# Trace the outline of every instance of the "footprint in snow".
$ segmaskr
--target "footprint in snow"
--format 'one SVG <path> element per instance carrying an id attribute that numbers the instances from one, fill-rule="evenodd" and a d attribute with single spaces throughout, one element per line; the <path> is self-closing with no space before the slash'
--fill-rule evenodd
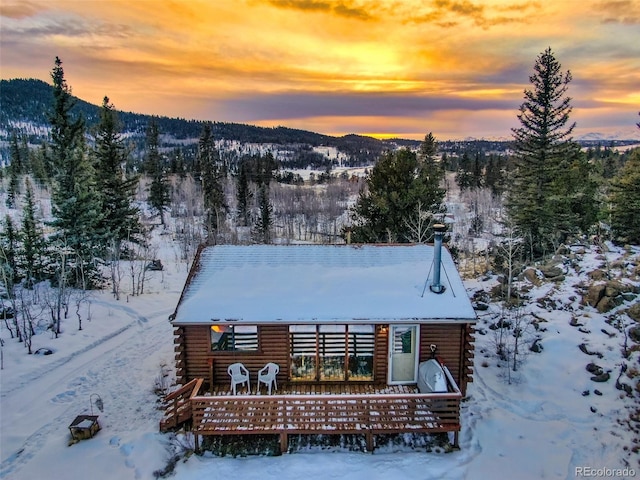
<path id="1" fill-rule="evenodd" d="M 68 390 L 66 391 L 58 394 L 49 401 L 52 403 L 60 403 L 62 404 L 71 402 L 75 397 L 76 395 L 76 391 L 74 390 Z"/>
<path id="2" fill-rule="evenodd" d="M 132 453 L 133 449 L 133 445 L 129 444 L 125 444 L 120 447 L 120 451 L 124 456 L 128 456 Z"/>

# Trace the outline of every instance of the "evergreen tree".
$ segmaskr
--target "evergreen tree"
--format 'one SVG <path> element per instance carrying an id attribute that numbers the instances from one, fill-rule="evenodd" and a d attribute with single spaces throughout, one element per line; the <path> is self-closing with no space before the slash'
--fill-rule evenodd
<path id="1" fill-rule="evenodd" d="M 16 204 L 16 199 L 20 192 L 20 174 L 23 173 L 23 166 L 22 155 L 18 143 L 17 137 L 14 132 L 11 137 L 9 149 L 10 161 L 8 168 L 9 184 L 7 192 L 6 205 L 10 208 L 15 208 Z"/>
<path id="2" fill-rule="evenodd" d="M 638 245 L 640 242 L 640 149 L 635 149 L 621 170 L 619 174 L 612 183 L 611 188 L 610 200 L 611 208 L 611 226 L 616 241 Z"/>
<path id="3" fill-rule="evenodd" d="M 97 188 L 101 196 L 103 216 L 99 227 L 105 234 L 105 245 L 116 250 L 116 255 L 120 250 L 121 242 L 130 239 L 135 239 L 141 230 L 138 210 L 132 204 L 138 181 L 137 177 L 126 177 L 125 168 L 127 156 L 124 144 L 119 132 L 119 126 L 115 109 L 113 105 L 109 103 L 108 97 L 104 97 L 100 112 L 100 122 L 97 127 L 95 138 L 94 157 L 97 170 Z"/>
<path id="4" fill-rule="evenodd" d="M 483 171 L 481 157 L 481 153 L 476 153 L 473 164 L 473 168 L 471 178 L 471 189 L 478 189 L 484 187 L 483 176 Z"/>
<path id="5" fill-rule="evenodd" d="M 38 150 L 33 150 L 28 153 L 30 158 L 29 162 L 31 166 L 31 172 L 36 183 L 40 186 L 44 186 L 48 183 L 50 178 L 47 169 L 47 148 L 46 143 L 43 142 Z"/>
<path id="6" fill-rule="evenodd" d="M 164 213 L 170 203 L 170 196 L 169 187 L 162 159 L 159 150 L 159 133 L 157 123 L 153 119 L 149 125 L 147 132 L 147 155 L 146 159 L 147 171 L 151 175 L 152 181 L 149 190 L 148 202 L 160 217 L 161 223 L 164 227 Z"/>
<path id="7" fill-rule="evenodd" d="M 36 282 L 43 279 L 42 272 L 42 260 L 44 252 L 44 236 L 38 225 L 36 218 L 36 211 L 35 202 L 33 196 L 33 189 L 30 181 L 27 177 L 25 184 L 25 198 L 23 208 L 22 228 L 21 232 L 22 244 L 20 251 L 20 265 L 21 269 L 24 273 L 25 282 L 27 286 L 31 286 Z"/>
<path id="8" fill-rule="evenodd" d="M 10 161 L 15 170 L 16 174 L 21 174 L 26 172 L 26 168 L 25 164 L 27 160 L 23 158 L 23 153 L 24 149 L 21 149 L 18 143 L 18 139 L 16 134 L 12 132 L 9 148 Z"/>
<path id="9" fill-rule="evenodd" d="M 240 161 L 236 186 L 237 212 L 240 226 L 248 226 L 250 222 L 250 202 L 252 194 L 249 185 L 249 179 L 248 168 L 246 160 Z"/>
<path id="10" fill-rule="evenodd" d="M 7 191 L 7 196 L 5 202 L 8 208 L 15 208 L 16 204 L 16 200 L 20 193 L 20 180 L 18 172 L 18 168 L 11 162 L 8 167 L 9 183 Z"/>
<path id="11" fill-rule="evenodd" d="M 267 244 L 271 243 L 272 237 L 271 228 L 272 230 L 272 220 L 273 208 L 269 200 L 269 191 L 268 184 L 264 183 L 259 186 L 258 192 L 259 214 L 257 218 L 254 232 L 256 240 L 259 243 Z"/>
<path id="12" fill-rule="evenodd" d="M 13 294 L 13 287 L 20 279 L 19 273 L 16 260 L 18 247 L 19 237 L 18 233 L 10 216 L 6 215 L 4 221 L 3 228 L 0 234 L 0 268 L 2 272 L 0 279 L 4 284 L 5 289 L 10 298 Z"/>
<path id="13" fill-rule="evenodd" d="M 51 122 L 51 163 L 54 174 L 54 185 L 52 195 L 52 211 L 54 219 L 51 223 L 55 230 L 53 240 L 59 249 L 66 249 L 72 252 L 70 264 L 64 266 L 69 276 L 70 285 L 82 288 L 94 287 L 99 281 L 94 259 L 103 240 L 98 229 L 101 217 L 101 206 L 95 183 L 95 171 L 88 158 L 84 141 L 84 122 L 81 117 L 74 119 L 70 111 L 73 105 L 71 94 L 64 78 L 64 73 L 61 60 L 57 56 L 52 74 L 54 99 L 52 112 L 49 117 Z M 55 264 L 63 260 L 55 258 Z"/>
<path id="14" fill-rule="evenodd" d="M 198 152 L 198 163 L 201 167 L 203 197 L 204 197 L 205 220 L 209 236 L 213 237 L 214 233 L 219 229 L 222 217 L 226 212 L 228 208 L 226 202 L 222 185 L 222 173 L 220 167 L 220 159 L 219 154 L 215 146 L 210 124 L 206 124 L 203 128 L 199 143 Z"/>
<path id="15" fill-rule="evenodd" d="M 73 156 L 74 151 L 83 145 L 84 123 L 82 117 L 73 118 L 71 110 L 75 104 L 73 97 L 64 77 L 64 71 L 62 67 L 62 62 L 57 56 L 51 75 L 53 82 L 53 108 L 48 117 L 51 125 L 51 154 L 50 159 L 53 173 L 58 174 L 65 169 L 70 162 L 69 157 Z"/>
<path id="16" fill-rule="evenodd" d="M 273 178 L 274 173 L 277 169 L 277 164 L 271 152 L 267 152 L 264 156 L 259 156 L 255 158 L 254 167 L 252 174 L 254 180 L 259 187 L 265 184 L 268 186 Z"/>
<path id="17" fill-rule="evenodd" d="M 443 171 L 445 173 L 450 170 L 451 166 L 450 158 L 447 156 L 446 152 L 443 152 L 440 161 L 441 168 Z"/>
<path id="18" fill-rule="evenodd" d="M 171 159 L 171 163 L 170 170 L 172 174 L 176 174 L 182 179 L 186 178 L 186 172 L 183 152 L 180 148 L 176 148 Z"/>
<path id="19" fill-rule="evenodd" d="M 486 187 L 490 189 L 493 195 L 497 197 L 501 196 L 504 190 L 504 177 L 503 170 L 504 166 L 501 157 L 497 157 L 494 155 L 490 155 L 484 174 L 483 183 Z"/>
<path id="20" fill-rule="evenodd" d="M 412 238 L 410 226 L 412 216 L 424 210 L 432 214 L 443 213 L 442 202 L 445 192 L 439 186 L 443 171 L 433 162 L 434 147 L 428 135 L 419 156 L 407 149 L 403 149 L 393 152 L 387 152 L 379 159 L 366 180 L 366 190 L 361 191 L 357 202 L 350 212 L 354 223 L 352 229 L 352 239 L 356 242 L 408 242 Z"/>
<path id="21" fill-rule="evenodd" d="M 556 242 L 563 241 L 570 235 L 586 232 L 596 223 L 598 212 L 598 206 L 596 200 L 598 189 L 598 184 L 595 179 L 594 169 L 577 143 L 571 142 L 564 156 L 559 162 L 557 174 L 551 183 L 550 195 L 547 200 L 552 214 L 554 234 L 550 237 L 556 239 Z"/>
<path id="22" fill-rule="evenodd" d="M 439 191 L 445 176 L 445 170 L 442 164 L 438 165 L 435 159 L 437 152 L 437 141 L 430 131 L 425 137 L 419 148 L 417 157 L 418 163 L 418 173 L 425 188 L 430 191 L 437 192 Z M 444 191 L 440 192 L 444 195 Z"/>
<path id="23" fill-rule="evenodd" d="M 456 183 L 462 192 L 463 191 L 472 188 L 473 180 L 473 175 L 472 171 L 473 167 L 473 163 L 470 158 L 467 152 L 464 152 L 459 162 L 459 166 L 455 178 Z"/>
<path id="24" fill-rule="evenodd" d="M 528 247 L 528 256 L 535 257 L 544 254 L 550 247 L 564 240 L 575 227 L 569 224 L 581 213 L 570 210 L 573 202 L 568 199 L 582 197 L 583 202 L 593 203 L 593 198 L 588 198 L 588 191 L 579 192 L 579 186 L 570 178 L 573 173 L 566 172 L 566 167 L 580 161 L 576 144 L 569 138 L 576 123 L 568 124 L 571 111 L 570 97 L 565 95 L 572 77 L 569 71 L 563 73 L 550 47 L 537 57 L 534 67 L 534 74 L 529 77 L 533 88 L 524 91 L 524 102 L 521 106 L 518 116 L 521 126 L 513 129 L 515 158 L 515 168 L 510 179 L 507 195 L 507 211 L 510 219 L 523 235 Z"/>

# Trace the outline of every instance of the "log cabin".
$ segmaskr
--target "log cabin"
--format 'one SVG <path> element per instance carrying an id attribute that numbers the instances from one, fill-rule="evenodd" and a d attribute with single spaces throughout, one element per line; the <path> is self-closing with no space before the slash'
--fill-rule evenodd
<path id="1" fill-rule="evenodd" d="M 198 440 L 198 435 L 278 434 L 282 452 L 287 451 L 288 434 L 363 434 L 369 450 L 375 448 L 375 435 L 410 432 L 452 432 L 456 446 L 460 427 L 460 402 L 472 377 L 474 311 L 449 251 L 442 245 L 442 230 L 436 233 L 435 244 L 295 245 L 204 246 L 199 250 L 174 313 L 169 317 L 173 325 L 177 379 L 184 386 L 167 397 L 169 407 L 160 427 L 164 432 L 188 421 Z M 435 358 L 442 369 L 446 388 L 437 392 L 420 389 L 420 366 Z M 241 363 L 243 370 L 242 384 L 232 382 L 230 367 Z M 268 363 L 277 365 L 277 373 L 265 384 L 263 374 Z"/>

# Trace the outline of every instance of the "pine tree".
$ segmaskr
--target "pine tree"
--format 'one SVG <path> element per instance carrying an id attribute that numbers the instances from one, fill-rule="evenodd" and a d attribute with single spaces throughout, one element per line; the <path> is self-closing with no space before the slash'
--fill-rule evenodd
<path id="1" fill-rule="evenodd" d="M 481 157 L 482 157 L 480 153 L 476 153 L 474 160 L 472 173 L 471 188 L 476 189 L 482 188 L 484 186 L 483 177 L 483 171 Z"/>
<path id="2" fill-rule="evenodd" d="M 12 162 L 8 167 L 9 183 L 7 191 L 7 196 L 5 202 L 8 208 L 15 208 L 16 204 L 16 200 L 20 193 L 20 180 L 18 172 L 18 168 Z"/>
<path id="3" fill-rule="evenodd" d="M 259 186 L 258 192 L 259 214 L 257 218 L 254 231 L 256 240 L 259 243 L 267 244 L 271 243 L 272 237 L 271 228 L 272 230 L 272 220 L 273 208 L 269 200 L 269 191 L 268 184 L 264 183 Z"/>
<path id="4" fill-rule="evenodd" d="M 13 294 L 13 288 L 16 282 L 20 281 L 20 277 L 17 265 L 17 255 L 19 235 L 10 216 L 6 215 L 4 221 L 3 228 L 0 234 L 0 267 L 2 274 L 0 278 L 7 293 L 11 297 Z"/>
<path id="5" fill-rule="evenodd" d="M 548 198 L 549 208 L 552 213 L 553 227 L 555 234 L 550 236 L 557 242 L 565 241 L 568 236 L 586 232 L 596 223 L 599 208 L 595 198 L 598 192 L 598 184 L 595 179 L 594 168 L 589 163 L 586 156 L 581 150 L 579 144 L 571 142 L 564 156 L 559 163 L 558 173 L 551 183 L 550 195 Z"/>
<path id="6" fill-rule="evenodd" d="M 119 133 L 119 128 L 115 108 L 109 101 L 108 97 L 104 97 L 100 113 L 100 120 L 95 137 L 95 145 L 93 153 L 95 160 L 97 172 L 97 188 L 101 195 L 102 209 L 104 213 L 99 227 L 105 234 L 105 246 L 114 247 L 117 255 L 120 250 L 121 242 L 130 239 L 135 239 L 141 230 L 139 219 L 139 210 L 132 205 L 138 180 L 137 176 L 127 178 L 124 170 L 127 160 L 127 156 L 122 138 Z"/>
<path id="7" fill-rule="evenodd" d="M 250 221 L 250 206 L 249 208 L 252 193 L 249 187 L 249 178 L 247 162 L 246 160 L 240 162 L 236 184 L 237 213 L 239 220 L 239 225 L 246 227 L 249 225 Z"/>
<path id="8" fill-rule="evenodd" d="M 226 202 L 222 185 L 222 174 L 220 168 L 220 161 L 219 154 L 215 146 L 210 124 L 206 124 L 203 129 L 199 142 L 197 162 L 201 167 L 201 179 L 206 219 L 205 220 L 209 236 L 212 238 L 219 228 L 221 219 L 228 209 Z"/>
<path id="9" fill-rule="evenodd" d="M 16 134 L 12 132 L 9 148 L 10 161 L 15 170 L 17 174 L 21 174 L 26 172 L 26 166 L 25 168 L 26 159 L 23 158 L 23 153 L 24 149 L 21 149 L 18 143 L 18 139 Z"/>
<path id="10" fill-rule="evenodd" d="M 497 157 L 494 155 L 490 155 L 484 174 L 483 183 L 486 187 L 490 189 L 493 195 L 498 197 L 501 196 L 504 190 L 504 177 L 503 170 L 504 166 L 501 157 Z"/>
<path id="11" fill-rule="evenodd" d="M 430 191 L 436 192 L 440 191 L 444 195 L 444 191 L 439 190 L 445 176 L 445 166 L 442 162 L 439 166 L 435 160 L 438 148 L 436 139 L 430 131 L 425 137 L 419 148 L 417 159 L 419 163 L 418 167 L 418 171 L 422 184 Z"/>
<path id="12" fill-rule="evenodd" d="M 25 284 L 30 287 L 36 282 L 43 279 L 42 272 L 42 261 L 44 253 L 44 236 L 38 225 L 36 218 L 36 211 L 35 202 L 33 196 L 33 189 L 30 181 L 27 177 L 25 184 L 25 196 L 23 208 L 22 228 L 21 231 L 22 245 L 19 251 L 20 263 L 21 270 L 24 272 Z"/>
<path id="13" fill-rule="evenodd" d="M 472 188 L 473 178 L 472 170 L 473 164 L 467 152 L 464 152 L 459 162 L 458 170 L 456 173 L 455 179 L 456 183 L 462 192 L 463 191 Z"/>
<path id="14" fill-rule="evenodd" d="M 265 184 L 268 186 L 273 178 L 274 173 L 277 169 L 277 164 L 271 152 L 267 152 L 264 156 L 258 156 L 254 165 L 255 169 L 253 176 L 258 186 L 261 186 Z"/>
<path id="15" fill-rule="evenodd" d="M 23 171 L 22 155 L 18 144 L 17 137 L 14 132 L 12 135 L 9 148 L 10 162 L 8 166 L 9 185 L 7 190 L 6 205 L 10 208 L 15 208 L 16 204 L 16 199 L 20 192 L 20 180 L 19 176 Z"/>
<path id="16" fill-rule="evenodd" d="M 39 149 L 29 151 L 29 156 L 30 158 L 29 162 L 31 166 L 31 172 L 36 183 L 40 186 L 45 186 L 49 181 L 50 177 L 47 171 L 47 147 L 46 143 L 42 143 Z"/>
<path id="17" fill-rule="evenodd" d="M 610 198 L 611 210 L 611 225 L 616 241 L 623 243 L 640 244 L 640 149 L 636 149 L 631 155 L 616 178 L 612 181 Z"/>
<path id="18" fill-rule="evenodd" d="M 385 153 L 376 163 L 366 180 L 366 190 L 361 191 L 357 203 L 351 210 L 351 216 L 354 223 L 352 229 L 352 239 L 356 242 L 407 242 L 412 240 L 411 219 L 418 212 L 426 211 L 433 215 L 443 213 L 442 201 L 444 197 L 444 191 L 440 186 L 442 171 L 434 161 L 434 142 L 427 136 L 420 151 L 419 157 L 408 149 Z"/>
<path id="19" fill-rule="evenodd" d="M 52 112 L 49 117 L 51 124 L 51 163 L 53 170 L 52 214 L 54 218 L 51 224 L 55 230 L 53 241 L 60 249 L 70 250 L 72 260 L 65 268 L 69 274 L 71 285 L 82 288 L 94 287 L 99 281 L 98 274 L 94 260 L 103 241 L 98 228 L 102 214 L 100 200 L 95 183 L 95 171 L 88 158 L 84 138 L 84 120 L 80 117 L 74 119 L 71 113 L 71 109 L 74 103 L 64 77 L 61 60 L 57 56 L 52 74 L 54 100 Z M 61 258 L 54 261 L 60 268 Z"/>
<path id="20" fill-rule="evenodd" d="M 570 137 L 576 123 L 568 124 L 571 111 L 571 98 L 565 95 L 572 77 L 569 71 L 564 73 L 549 47 L 536 60 L 530 80 L 533 88 L 524 90 L 524 100 L 518 116 L 521 126 L 513 129 L 515 158 L 515 168 L 509 182 L 507 197 L 507 211 L 510 219 L 523 235 L 528 247 L 528 255 L 532 257 L 543 255 L 549 248 L 565 239 L 575 227 L 570 225 L 581 212 L 572 211 L 572 202 L 567 199 L 582 197 L 583 202 L 593 204 L 593 198 L 588 198 L 590 186 L 583 191 L 572 181 L 566 167 L 578 161 L 576 145 Z"/>
<path id="21" fill-rule="evenodd" d="M 149 125 L 147 131 L 147 154 L 146 158 L 147 172 L 151 175 L 152 181 L 149 190 L 148 202 L 160 217 L 161 225 L 165 226 L 164 213 L 170 203 L 170 196 L 169 187 L 162 159 L 159 150 L 159 133 L 157 124 L 153 119 Z"/>

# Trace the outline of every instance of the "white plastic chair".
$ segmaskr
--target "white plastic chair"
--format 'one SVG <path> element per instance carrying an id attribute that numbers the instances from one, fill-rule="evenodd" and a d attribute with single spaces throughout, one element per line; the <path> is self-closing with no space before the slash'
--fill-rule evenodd
<path id="1" fill-rule="evenodd" d="M 279 365 L 271 362 L 268 362 L 258 373 L 258 393 L 260 389 L 260 384 L 263 383 L 267 386 L 269 395 L 271 394 L 272 384 L 275 390 L 277 390 L 277 385 L 276 376 L 279 372 Z"/>
<path id="2" fill-rule="evenodd" d="M 236 389 L 237 385 L 242 385 L 246 382 L 248 393 L 252 392 L 251 391 L 250 386 L 250 381 L 249 372 L 246 368 L 242 363 L 234 363 L 229 366 L 227 371 L 231 379 L 231 386 L 233 394 L 236 395 Z"/>

